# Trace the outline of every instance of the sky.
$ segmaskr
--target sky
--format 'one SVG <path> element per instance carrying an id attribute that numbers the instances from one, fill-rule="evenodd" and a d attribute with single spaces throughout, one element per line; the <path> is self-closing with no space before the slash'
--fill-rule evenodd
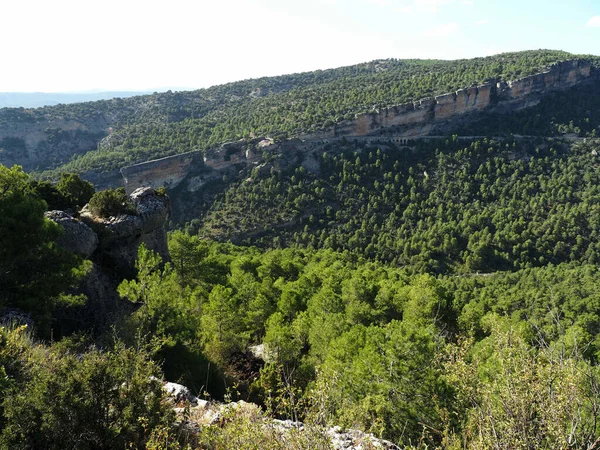
<path id="1" fill-rule="evenodd" d="M 196 89 L 238 80 L 344 66 L 384 58 L 420 58 L 453 59 L 486 56 L 502 52 L 546 48 L 586 54 L 600 54 L 600 0 L 502 0 L 160 0 L 7 0 L 0 2 L 0 92 L 73 92 L 107 90 L 137 90 Z"/>

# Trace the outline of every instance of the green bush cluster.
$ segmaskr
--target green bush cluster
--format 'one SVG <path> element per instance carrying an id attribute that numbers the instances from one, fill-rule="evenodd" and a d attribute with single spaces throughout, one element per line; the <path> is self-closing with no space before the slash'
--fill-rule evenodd
<path id="1" fill-rule="evenodd" d="M 92 183 L 82 179 L 79 175 L 71 173 L 62 173 L 59 180 L 56 184 L 46 181 L 40 181 L 32 180 L 30 184 L 40 198 L 46 201 L 49 210 L 68 210 L 76 214 L 81 208 L 87 204 L 95 193 L 95 189 Z"/>
<path id="2" fill-rule="evenodd" d="M 203 220 L 199 233 L 203 236 L 221 239 L 229 238 L 266 248 L 294 245 L 310 248 L 331 248 L 338 251 L 347 250 L 370 259 L 408 267 L 417 272 L 454 273 L 491 272 L 497 270 L 512 270 L 568 261 L 595 263 L 600 260 L 600 224 L 598 220 L 598 163 L 599 143 L 591 141 L 574 144 L 542 139 L 498 140 L 486 139 L 469 142 L 450 138 L 434 142 L 420 142 L 414 151 L 383 144 L 379 148 L 351 141 L 337 144 L 320 156 L 320 174 L 310 173 L 299 165 L 282 172 L 253 176 L 251 183 L 243 181 L 233 183 L 215 201 Z"/>
<path id="3" fill-rule="evenodd" d="M 89 209 L 94 216 L 105 218 L 122 214 L 136 214 L 136 210 L 128 195 L 126 193 L 124 188 L 119 188 L 115 189 L 109 189 L 97 192 L 91 198 L 89 202 Z"/>
<path id="4" fill-rule="evenodd" d="M 0 331 L 0 370 L 3 375 L 0 397 L 2 408 L 0 441 L 3 448 L 27 449 L 31 448 L 62 449 L 68 448 L 87 449 L 142 448 L 155 428 L 174 428 L 174 412 L 162 389 L 161 383 L 154 376 L 159 374 L 158 368 L 149 358 L 143 349 L 127 348 L 118 343 L 106 351 L 95 348 L 82 349 L 77 345 L 71 346 L 67 341 L 48 347 L 34 343 L 24 327 L 11 329 L 2 327 Z"/>

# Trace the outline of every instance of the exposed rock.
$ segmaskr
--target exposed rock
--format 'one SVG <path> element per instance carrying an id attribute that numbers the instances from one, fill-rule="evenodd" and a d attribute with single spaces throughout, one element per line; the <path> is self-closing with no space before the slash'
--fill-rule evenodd
<path id="1" fill-rule="evenodd" d="M 63 311 L 58 311 L 64 328 L 63 332 L 71 332 L 78 329 L 104 329 L 120 317 L 135 310 L 139 306 L 120 298 L 116 291 L 118 284 L 125 278 L 133 278 L 136 274 L 135 264 L 140 244 L 145 243 L 148 248 L 159 253 L 165 262 L 170 259 L 168 250 L 165 226 L 170 214 L 170 202 L 167 196 L 157 194 L 152 188 L 139 188 L 130 197 L 136 210 L 136 214 L 124 214 L 116 217 L 102 218 L 96 217 L 85 207 L 81 212 L 79 221 L 63 211 L 48 211 L 45 216 L 62 226 L 64 234 L 57 241 L 59 245 L 92 261 L 92 267 L 74 293 L 85 295 L 88 300 L 85 305 L 79 308 L 68 308 Z"/>
<path id="2" fill-rule="evenodd" d="M 183 428 L 193 435 L 200 433 L 201 429 L 205 427 L 215 426 L 222 427 L 228 422 L 237 418 L 244 418 L 264 429 L 266 433 L 274 434 L 276 438 L 284 442 L 289 438 L 291 432 L 310 433 L 316 433 L 324 439 L 329 440 L 334 450 L 365 450 L 370 449 L 399 450 L 398 446 L 389 441 L 377 438 L 371 434 L 353 429 L 344 429 L 338 426 L 327 428 L 302 423 L 289 420 L 281 420 L 268 418 L 257 405 L 242 400 L 225 404 L 217 402 L 209 402 L 195 398 L 185 386 L 175 383 L 165 383 L 163 387 L 178 406 L 174 410 L 181 416 Z"/>
<path id="3" fill-rule="evenodd" d="M 57 239 L 57 243 L 64 248 L 85 258 L 89 258 L 97 248 L 99 240 L 97 234 L 88 226 L 84 223 L 77 220 L 66 212 L 55 210 L 45 212 L 45 217 L 60 225 L 63 230 L 63 234 Z"/>
<path id="4" fill-rule="evenodd" d="M 256 345 L 250 346 L 248 347 L 248 351 L 256 358 L 266 362 L 269 362 L 270 359 L 272 359 L 270 354 L 268 354 L 264 344 L 258 344 L 260 345 Z"/>
<path id="5" fill-rule="evenodd" d="M 336 450 L 349 449 L 357 450 L 376 449 L 394 450 L 400 448 L 391 442 L 377 438 L 371 434 L 352 429 L 344 430 L 338 426 L 327 429 L 327 433 L 331 438 L 333 446 Z"/>
<path id="6" fill-rule="evenodd" d="M 179 404 L 183 402 L 188 402 L 191 406 L 196 407 L 204 407 L 209 403 L 205 400 L 201 400 L 194 396 L 191 392 L 186 386 L 176 383 L 170 382 L 166 382 L 163 386 L 163 388 L 168 395 L 173 399 L 176 404 Z"/>
<path id="7" fill-rule="evenodd" d="M 189 419 L 187 429 L 193 432 L 199 432 L 202 427 L 217 425 L 221 426 L 235 416 L 251 418 L 252 422 L 259 424 L 268 432 L 274 433 L 284 442 L 292 431 L 303 433 L 307 432 L 318 433 L 328 438 L 334 450 L 365 450 L 369 449 L 398 450 L 400 449 L 392 442 L 377 438 L 372 434 L 353 429 L 343 429 L 338 426 L 330 428 L 323 428 L 289 420 L 271 419 L 265 416 L 257 405 L 242 401 L 225 404 L 215 403 L 204 404 L 200 407 L 193 407 L 189 409 Z M 181 413 L 185 410 L 181 408 L 177 411 Z"/>
<path id="8" fill-rule="evenodd" d="M 102 218 L 94 216 L 86 205 L 81 212 L 80 219 L 97 232 L 99 239 L 98 249 L 94 256 L 99 263 L 105 267 L 114 269 L 121 275 L 125 277 L 135 277 L 135 262 L 137 258 L 139 245 L 143 243 L 150 249 L 157 252 L 165 262 L 170 259 L 167 242 L 165 226 L 170 214 L 170 201 L 166 195 L 159 195 L 153 188 L 143 187 L 134 191 L 130 196 L 132 202 L 136 210 L 136 214 L 122 214 L 116 217 Z"/>
<path id="9" fill-rule="evenodd" d="M 268 138 L 261 138 L 224 144 L 216 148 L 171 156 L 122 168 L 123 181 L 127 191 L 131 192 L 140 186 L 164 187 L 178 190 L 173 210 L 174 220 L 181 223 L 203 215 L 205 205 L 210 205 L 217 194 L 216 190 L 221 179 L 239 179 L 240 175 L 247 177 L 251 172 L 268 173 L 272 170 L 278 171 L 299 163 L 308 171 L 318 173 L 320 169 L 318 157 L 322 152 L 322 144 L 341 139 L 367 139 L 373 137 L 385 139 L 392 134 L 391 143 L 406 145 L 396 139 L 422 138 L 434 134 L 442 135 L 457 125 L 468 122 L 480 111 L 501 112 L 516 110 L 535 105 L 548 93 L 569 88 L 593 80 L 596 76 L 588 62 L 577 60 L 553 64 L 544 72 L 510 82 L 499 82 L 494 81 L 444 94 L 386 108 L 375 107 L 371 112 L 359 114 L 353 119 L 341 122 L 320 131 L 300 136 L 296 139 L 276 142 Z"/>

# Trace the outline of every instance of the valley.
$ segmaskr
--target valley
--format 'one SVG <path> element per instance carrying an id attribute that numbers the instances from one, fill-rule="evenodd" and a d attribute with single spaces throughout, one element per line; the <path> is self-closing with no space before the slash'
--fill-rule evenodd
<path id="1" fill-rule="evenodd" d="M 378 60 L 347 67 L 241 81 L 199 90 L 48 107 L 0 109 L 0 409 L 0 447 L 42 448 L 261 449 L 597 448 L 600 428 L 600 57 L 537 49 L 464 60 Z"/>

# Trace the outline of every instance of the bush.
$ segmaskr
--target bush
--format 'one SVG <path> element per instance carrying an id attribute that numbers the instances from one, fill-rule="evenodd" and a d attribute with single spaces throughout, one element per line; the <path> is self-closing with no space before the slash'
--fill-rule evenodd
<path id="1" fill-rule="evenodd" d="M 95 193 L 89 202 L 89 210 L 96 216 L 106 218 L 106 217 L 115 216 L 122 214 L 136 214 L 136 209 L 127 195 L 124 188 L 119 188 L 117 189 L 109 189 Z"/>
<path id="2" fill-rule="evenodd" d="M 0 303 L 2 307 L 11 306 L 32 314 L 39 334 L 49 331 L 51 313 L 55 307 L 62 302 L 61 294 L 75 285 L 85 273 L 85 268 L 80 258 L 56 245 L 55 240 L 60 234 L 59 226 L 44 217 L 47 204 L 30 188 L 28 175 L 18 166 L 8 169 L 0 164 Z"/>
<path id="3" fill-rule="evenodd" d="M 82 354 L 57 345 L 48 348 L 31 344 L 24 346 L 15 359 L 22 361 L 26 372 L 5 392 L 3 405 L 4 411 L 0 448 L 91 449 L 132 448 L 146 448 L 146 442 L 154 429 L 173 430 L 175 416 L 171 404 L 166 398 L 159 380 L 152 376 L 159 374 L 158 366 L 152 363 L 144 350 L 127 348 L 118 343 L 112 350 L 104 351 L 93 348 Z M 2 365 L 8 374 L 10 364 L 3 360 Z M 0 355 L 6 353 L 3 349 L 8 347 L 0 344 Z"/>
<path id="4" fill-rule="evenodd" d="M 71 173 L 63 173 L 56 187 L 61 194 L 69 200 L 73 209 L 79 209 L 89 202 L 95 193 L 95 189 L 92 183 L 81 179 L 79 175 Z"/>

